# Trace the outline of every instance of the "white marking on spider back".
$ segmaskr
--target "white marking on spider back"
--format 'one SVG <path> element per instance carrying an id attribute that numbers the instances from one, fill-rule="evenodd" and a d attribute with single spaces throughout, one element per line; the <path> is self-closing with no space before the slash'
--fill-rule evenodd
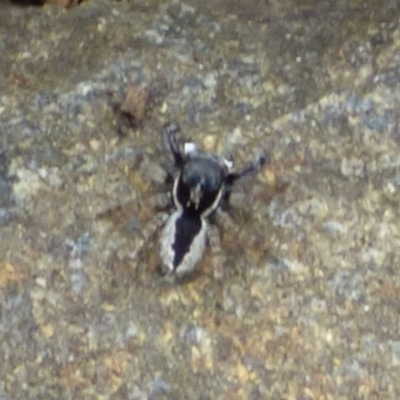
<path id="1" fill-rule="evenodd" d="M 175 268 L 173 263 L 175 256 L 175 252 L 173 246 L 175 242 L 176 232 L 176 223 L 182 214 L 182 210 L 177 210 L 170 216 L 161 233 L 160 238 L 160 254 L 163 265 L 163 269 L 166 274 L 173 274 L 179 277 L 181 277 L 193 271 L 199 261 L 202 257 L 206 246 L 206 242 L 207 222 L 203 219 L 201 219 L 201 229 L 193 239 L 187 253 L 184 256 L 181 262 Z"/>
<path id="2" fill-rule="evenodd" d="M 224 192 L 224 185 L 221 185 L 218 194 L 213 202 L 210 207 L 203 212 L 201 216 L 203 220 L 205 218 L 206 218 L 212 214 L 218 207 L 221 200 L 222 196 Z"/>
<path id="3" fill-rule="evenodd" d="M 184 145 L 184 154 L 189 154 L 197 152 L 197 147 L 195 143 L 191 142 L 186 142 Z"/>
<path id="4" fill-rule="evenodd" d="M 224 159 L 224 163 L 228 169 L 229 170 L 231 170 L 233 166 L 233 162 L 231 161 L 232 160 Z"/>
<path id="5" fill-rule="evenodd" d="M 178 193 L 177 195 L 178 188 L 177 190 L 178 186 L 179 180 L 182 172 L 180 172 L 178 176 L 175 179 L 172 192 L 173 200 L 175 207 L 181 212 L 183 208 L 178 199 Z"/>

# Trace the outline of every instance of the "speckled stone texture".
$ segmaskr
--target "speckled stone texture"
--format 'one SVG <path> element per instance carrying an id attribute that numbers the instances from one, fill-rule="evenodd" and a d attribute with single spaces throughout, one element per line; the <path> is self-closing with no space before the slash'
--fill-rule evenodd
<path id="1" fill-rule="evenodd" d="M 256 1 L 133 1 L 91 0 L 66 10 L 55 6 L 25 7 L 2 1 L 0 13 L 0 399 L 155 399 L 285 399 L 289 400 L 400 399 L 400 236 L 399 213 L 400 189 L 400 22 L 398 1 Z M 160 215 L 151 205 L 153 196 L 166 190 L 163 168 L 169 164 L 160 137 L 161 126 L 172 119 L 181 124 L 184 135 L 212 151 L 233 156 L 236 165 L 243 165 L 264 149 L 271 159 L 262 172 L 238 185 L 231 198 L 234 226 L 219 224 L 224 254 L 215 270 L 215 255 L 208 251 L 193 278 L 178 285 L 157 275 L 158 256 L 157 231 L 144 242 L 143 237 Z M 119 106 L 131 87 L 143 96 L 123 103 L 125 113 L 131 106 L 134 120 L 120 128 Z"/>

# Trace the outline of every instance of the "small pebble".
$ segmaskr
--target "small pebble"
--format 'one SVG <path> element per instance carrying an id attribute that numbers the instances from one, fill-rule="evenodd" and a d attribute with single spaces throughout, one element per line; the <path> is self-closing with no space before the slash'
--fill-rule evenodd
<path id="1" fill-rule="evenodd" d="M 217 145 L 217 136 L 215 135 L 206 135 L 203 140 L 203 149 L 206 151 L 212 151 L 216 149 Z"/>

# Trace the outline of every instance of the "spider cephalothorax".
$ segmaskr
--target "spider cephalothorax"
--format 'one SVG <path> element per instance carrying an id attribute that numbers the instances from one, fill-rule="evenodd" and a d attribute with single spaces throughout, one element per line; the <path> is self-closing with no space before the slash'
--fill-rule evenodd
<path id="1" fill-rule="evenodd" d="M 162 231 L 160 243 L 161 249 L 162 268 L 165 274 L 171 274 L 181 277 L 193 271 L 202 256 L 206 245 L 208 226 L 208 217 L 216 211 L 223 198 L 227 197 L 234 182 L 238 179 L 252 172 L 258 171 L 265 162 L 265 157 L 261 156 L 242 170 L 235 172 L 231 171 L 232 163 L 216 155 L 199 150 L 193 143 L 186 143 L 181 150 L 177 142 L 176 136 L 180 129 L 176 123 L 167 123 L 163 129 L 163 140 L 166 147 L 172 156 L 175 166 L 178 171 L 174 179 L 172 194 L 175 210 L 168 219 Z"/>

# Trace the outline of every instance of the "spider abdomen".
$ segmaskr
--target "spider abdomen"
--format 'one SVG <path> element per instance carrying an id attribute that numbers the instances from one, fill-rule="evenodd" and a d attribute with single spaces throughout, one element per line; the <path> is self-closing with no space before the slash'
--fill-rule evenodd
<path id="1" fill-rule="evenodd" d="M 161 256 L 164 271 L 167 275 L 172 273 L 178 276 L 183 276 L 192 271 L 200 260 L 204 252 L 206 244 L 206 240 L 207 222 L 196 214 L 181 210 L 176 210 L 170 217 L 166 223 L 160 237 Z"/>

